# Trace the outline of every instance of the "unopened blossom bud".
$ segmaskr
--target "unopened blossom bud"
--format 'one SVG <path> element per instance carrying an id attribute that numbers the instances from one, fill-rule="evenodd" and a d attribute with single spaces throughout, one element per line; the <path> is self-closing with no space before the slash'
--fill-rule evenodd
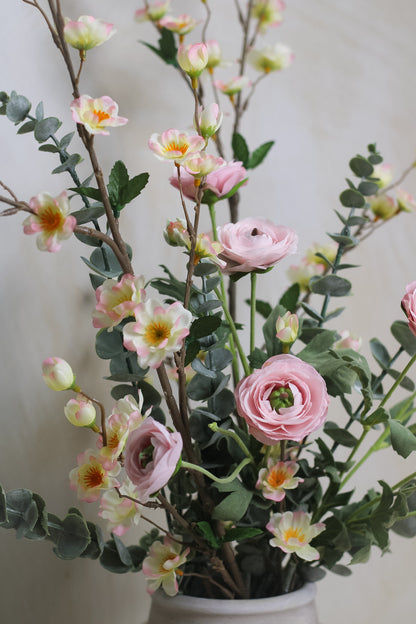
<path id="1" fill-rule="evenodd" d="M 396 194 L 397 203 L 400 210 L 406 212 L 416 212 L 416 202 L 412 195 L 400 188 L 398 188 Z"/>
<path id="2" fill-rule="evenodd" d="M 188 244 L 190 244 L 190 239 L 189 234 L 187 231 L 185 220 L 177 219 L 175 222 L 168 221 L 166 228 L 163 234 L 166 242 L 170 245 L 175 247 L 179 246 L 188 247 Z"/>
<path id="3" fill-rule="evenodd" d="M 177 59 L 180 66 L 183 70 L 186 73 L 193 79 L 198 78 L 207 65 L 208 59 L 208 53 L 207 46 L 203 43 L 196 43 L 198 44 L 183 45 L 185 44 L 180 45 L 178 49 Z"/>
<path id="4" fill-rule="evenodd" d="M 296 339 L 298 334 L 299 326 L 299 321 L 297 315 L 289 312 L 284 313 L 284 317 L 278 316 L 276 323 L 276 336 L 284 345 L 288 345 L 293 343 Z"/>
<path id="5" fill-rule="evenodd" d="M 208 56 L 207 69 L 211 70 L 220 64 L 222 59 L 222 54 L 220 46 L 216 40 L 208 40 L 206 44 L 208 52 Z"/>
<path id="6" fill-rule="evenodd" d="M 61 391 L 69 389 L 74 385 L 75 376 L 70 365 L 64 360 L 58 357 L 50 357 L 43 361 L 42 368 L 42 376 L 47 386 L 51 389 L 57 391 Z"/>
<path id="7" fill-rule="evenodd" d="M 78 394 L 76 398 L 68 401 L 64 408 L 64 412 L 66 417 L 71 424 L 82 427 L 88 427 L 95 421 L 96 413 L 94 405 L 82 394 Z"/>
<path id="8" fill-rule="evenodd" d="M 214 103 L 201 110 L 199 117 L 199 121 L 200 131 L 201 135 L 206 139 L 211 137 L 217 132 L 220 127 L 222 123 L 223 118 L 223 114 L 220 110 L 218 104 Z"/>
<path id="9" fill-rule="evenodd" d="M 371 210 L 376 217 L 383 220 L 387 220 L 394 216 L 397 211 L 397 207 L 392 197 L 384 194 L 374 196 L 368 199 L 370 206 Z"/>
<path id="10" fill-rule="evenodd" d="M 74 48 L 82 51 L 86 51 L 100 45 L 112 37 L 116 32 L 112 24 L 108 23 L 101 19 L 97 19 L 91 16 L 85 15 L 79 17 L 77 21 L 73 21 L 68 18 L 65 19 L 64 34 L 65 41 Z"/>
<path id="11" fill-rule="evenodd" d="M 160 0 L 148 6 L 147 8 L 139 9 L 135 12 L 135 21 L 139 22 L 143 22 L 149 20 L 153 22 L 157 22 L 158 21 L 165 16 L 170 7 L 170 0 Z"/>

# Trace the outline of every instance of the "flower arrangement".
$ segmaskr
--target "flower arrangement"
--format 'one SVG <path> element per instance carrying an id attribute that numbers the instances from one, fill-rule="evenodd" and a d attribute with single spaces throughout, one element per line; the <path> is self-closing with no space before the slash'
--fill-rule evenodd
<path id="1" fill-rule="evenodd" d="M 375 144 L 350 160 L 347 187 L 340 193 L 339 231 L 330 234 L 330 241 L 310 247 L 300 265 L 289 266 L 289 256 L 299 248 L 295 230 L 255 215 L 241 219 L 238 208 L 252 169 L 258 168 L 274 146 L 272 140 L 250 151 L 241 131 L 245 111 L 254 98 L 259 82 L 290 65 L 294 54 L 283 44 L 262 46 L 262 37 L 283 20 L 284 6 L 280 0 L 250 0 L 245 8 L 235 4 L 244 44 L 237 76 L 227 82 L 217 79 L 223 64 L 220 43 L 209 39 L 210 0 L 202 0 L 194 15 L 171 16 L 169 2 L 146 2 L 136 13 L 137 21 L 151 21 L 158 41 L 147 46 L 186 83 L 192 132 L 171 128 L 149 135 L 149 155 L 169 162 L 170 185 L 177 190 L 177 205 L 162 235 L 169 246 L 183 248 L 186 266 L 179 277 L 165 267 L 163 277 L 150 278 L 134 272 L 132 251 L 123 235 L 123 211 L 147 188 L 148 173 L 131 176 L 121 159 L 103 175 L 96 150 L 95 135 L 109 135 L 129 121 L 118 114 L 118 105 L 110 96 L 92 97 L 81 92 L 82 78 L 88 67 L 89 50 L 107 42 L 115 33 L 112 25 L 92 16 L 64 18 L 58 1 L 49 1 L 50 14 L 35 0 L 29 3 L 42 14 L 68 70 L 74 98 L 69 108 L 93 175 L 82 183 L 76 170 L 82 157 L 70 150 L 73 134 L 59 137 L 60 120 L 45 116 L 41 104 L 33 117 L 29 99 L 16 93 L 1 93 L 1 113 L 18 126 L 18 133 L 33 133 L 43 151 L 55 153 L 61 161 L 54 171 L 71 176 L 68 188 L 56 196 L 41 191 L 26 203 L 3 182 L 4 216 L 26 211 L 23 233 L 35 235 L 39 250 L 62 253 L 73 236 L 93 250 L 86 263 L 96 300 L 91 322 L 97 330 L 96 355 L 109 361 L 113 403 L 109 415 L 103 401 L 93 398 L 63 358 L 49 357 L 42 364 L 43 379 L 52 390 L 72 393 L 63 410 L 70 424 L 83 428 L 86 441 L 70 474 L 70 487 L 83 502 L 99 502 L 99 514 L 110 537 L 73 507 L 63 520 L 46 511 L 42 499 L 27 490 L 1 491 L 0 524 L 26 538 L 53 541 L 58 558 L 91 557 L 113 572 L 143 571 L 150 593 L 161 587 L 166 593 L 227 598 L 254 598 L 291 592 L 309 580 L 320 580 L 327 570 L 348 575 L 351 563 L 366 562 L 373 546 L 388 550 L 390 529 L 414 537 L 415 472 L 408 469 L 396 484 L 382 482 L 358 497 L 349 486 L 350 480 L 372 454 L 390 446 L 405 459 L 415 450 L 414 383 L 406 376 L 416 358 L 416 282 L 403 286 L 403 317 L 391 326 L 398 348 L 392 356 L 380 340 L 371 340 L 371 351 L 381 371 L 374 374 L 360 350 L 360 339 L 349 332 L 327 328 L 343 311 L 332 300 L 351 294 L 351 282 L 340 274 L 349 268 L 354 248 L 382 225 L 415 208 L 412 197 L 391 180 Z M 291 285 L 268 302 L 256 298 L 257 280 L 273 280 L 273 272 L 287 269 Z M 236 290 L 247 292 L 251 318 L 247 330 L 238 323 Z M 139 543 L 123 544 L 129 530 L 138 524 L 151 527 Z M 233 159 L 227 158 L 225 116 L 233 119 L 230 141 Z M 202 211 L 210 214 L 212 232 L 199 231 Z M 151 517 L 154 508 L 166 511 L 167 523 L 162 526 Z M 341 425 L 330 416 L 336 405 L 345 411 Z M 246 75 L 247 63 L 258 73 L 254 80 Z M 404 363 L 399 371 L 391 367 L 400 356 Z M 229 205 L 229 223 L 223 216 Z M 261 318 L 262 333 L 255 331 Z M 398 388 L 407 393 L 396 398 Z"/>

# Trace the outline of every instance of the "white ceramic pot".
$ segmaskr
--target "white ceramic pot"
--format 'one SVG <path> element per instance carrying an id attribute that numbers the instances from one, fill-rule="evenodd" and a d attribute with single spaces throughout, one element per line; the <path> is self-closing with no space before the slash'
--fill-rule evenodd
<path id="1" fill-rule="evenodd" d="M 147 624 L 319 624 L 317 615 L 315 602 L 316 588 L 314 584 L 306 584 L 300 589 L 291 593 L 276 597 L 247 600 L 227 600 L 198 598 L 180 595 L 173 597 L 169 597 L 162 591 L 156 592 L 152 597 L 151 608 Z"/>

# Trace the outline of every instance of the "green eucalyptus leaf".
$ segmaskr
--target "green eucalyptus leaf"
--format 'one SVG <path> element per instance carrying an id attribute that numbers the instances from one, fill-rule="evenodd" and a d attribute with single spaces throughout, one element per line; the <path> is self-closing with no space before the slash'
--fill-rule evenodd
<path id="1" fill-rule="evenodd" d="M 345 296 L 349 294 L 351 289 L 351 282 L 337 275 L 327 275 L 320 278 L 312 278 L 309 283 L 310 290 L 317 294 L 333 296 L 334 297 Z"/>
<path id="2" fill-rule="evenodd" d="M 49 117 L 37 122 L 34 132 L 35 139 L 40 143 L 43 143 L 49 138 L 54 135 L 62 124 L 60 120 L 54 117 Z"/>
<path id="3" fill-rule="evenodd" d="M 205 360 L 206 365 L 212 370 L 217 371 L 221 371 L 232 363 L 233 359 L 233 355 L 228 349 L 222 348 L 216 348 L 208 351 Z"/>
<path id="4" fill-rule="evenodd" d="M 327 421 L 324 428 L 325 433 L 332 439 L 340 445 L 345 446 L 349 448 L 353 448 L 357 445 L 358 441 L 356 437 L 351 434 L 348 430 L 341 428 L 335 423 L 330 421 Z"/>
<path id="5" fill-rule="evenodd" d="M 365 563 L 369 560 L 371 552 L 371 544 L 367 544 L 367 545 L 359 549 L 353 556 L 349 564 Z"/>
<path id="6" fill-rule="evenodd" d="M 301 306 L 310 317 L 319 322 L 323 322 L 324 320 L 320 313 L 311 306 L 305 302 L 301 302 Z"/>
<path id="7" fill-rule="evenodd" d="M 347 189 L 341 193 L 339 198 L 341 203 L 344 207 L 353 208 L 364 208 L 366 203 L 363 195 L 359 192 L 355 190 L 351 189 Z"/>
<path id="8" fill-rule="evenodd" d="M 416 437 L 409 429 L 399 422 L 392 420 L 390 421 L 391 441 L 392 448 L 402 457 L 407 458 L 410 454 L 412 452 L 416 450 Z"/>
<path id="9" fill-rule="evenodd" d="M 370 341 L 370 346 L 372 354 L 375 359 L 380 366 L 384 369 L 389 367 L 391 358 L 385 346 L 376 338 L 372 338 Z"/>
<path id="10" fill-rule="evenodd" d="M 409 391 L 409 392 L 413 392 L 415 389 L 415 385 L 413 381 L 413 380 L 406 376 L 400 381 L 400 386 Z M 390 368 L 387 369 L 386 370 L 387 374 L 391 376 L 392 378 L 396 380 L 400 377 L 401 373 L 401 372 L 398 371 Z"/>
<path id="11" fill-rule="evenodd" d="M 36 105 L 35 114 L 36 120 L 39 122 L 43 120 L 44 116 L 44 109 L 43 102 L 39 102 L 37 106 Z"/>
<path id="12" fill-rule="evenodd" d="M 76 132 L 71 132 L 65 135 L 64 136 L 60 141 L 59 146 L 61 150 L 66 150 L 66 149 L 69 145 L 75 133 Z"/>
<path id="13" fill-rule="evenodd" d="M 23 134 L 28 133 L 33 131 L 36 125 L 36 121 L 34 120 L 29 120 L 21 126 L 19 128 L 17 132 L 17 134 Z"/>
<path id="14" fill-rule="evenodd" d="M 123 341 L 123 337 L 122 333 L 116 330 L 109 331 L 108 329 L 104 329 L 97 333 L 95 347 L 97 355 L 102 359 L 110 359 L 124 352 Z"/>
<path id="15" fill-rule="evenodd" d="M 231 375 L 224 376 L 221 372 L 217 372 L 215 380 L 204 376 L 197 374 L 191 379 L 187 387 L 187 395 L 192 400 L 201 401 L 212 398 L 226 388 Z"/>
<path id="16" fill-rule="evenodd" d="M 191 339 L 198 339 L 207 336 L 211 335 L 221 324 L 221 318 L 218 316 L 208 316 L 199 318 L 194 321 L 191 326 L 189 335 Z"/>
<path id="17" fill-rule="evenodd" d="M 416 355 L 416 337 L 410 330 L 407 323 L 403 321 L 395 321 L 391 327 L 391 332 L 395 338 L 399 343 L 406 351 L 410 356 Z"/>
<path id="18" fill-rule="evenodd" d="M 207 377 L 211 379 L 216 379 L 216 372 L 207 368 L 199 358 L 195 358 L 192 362 L 192 366 L 193 370 L 203 376 Z"/>
<path id="19" fill-rule="evenodd" d="M 25 96 L 19 95 L 13 90 L 6 105 L 6 115 L 9 120 L 13 122 L 18 123 L 24 121 L 31 108 L 31 104 Z"/>
<path id="20" fill-rule="evenodd" d="M 90 543 L 91 539 L 87 524 L 83 517 L 75 513 L 69 513 L 62 521 L 62 530 L 59 535 L 54 551 L 57 556 L 62 559 L 73 559 L 81 555 Z"/>
<path id="21" fill-rule="evenodd" d="M 2 486 L 0 484 L 0 525 L 8 521 L 7 512 L 6 492 L 4 490 Z"/>
<path id="22" fill-rule="evenodd" d="M 352 236 L 348 236 L 339 234 L 335 234 L 327 233 L 329 237 L 340 245 L 342 245 L 346 248 L 351 248 L 355 246 L 359 243 L 358 239 Z"/>
<path id="23" fill-rule="evenodd" d="M 42 152 L 55 153 L 59 153 L 59 148 L 57 147 L 53 144 L 44 144 L 39 146 L 38 150 Z"/>
<path id="24" fill-rule="evenodd" d="M 88 197 L 93 199 L 99 202 L 102 202 L 102 198 L 100 190 L 97 188 L 89 187 L 85 186 L 81 186 L 79 187 L 75 187 L 68 189 L 82 196 Z"/>
<path id="25" fill-rule="evenodd" d="M 82 225 L 88 223 L 92 221 L 97 220 L 105 214 L 105 210 L 101 203 L 87 208 L 83 208 L 70 214 L 75 217 L 77 221 L 77 225 Z M 100 240 L 98 244 L 103 244 Z"/>
<path id="26" fill-rule="evenodd" d="M 66 159 L 64 163 L 54 169 L 52 172 L 54 174 L 65 172 L 65 171 L 73 169 L 80 163 L 82 159 L 80 155 L 78 154 L 72 154 Z"/>
<path id="27" fill-rule="evenodd" d="M 374 172 L 374 168 L 370 162 L 364 158 L 360 156 L 350 159 L 349 165 L 354 174 L 358 177 L 362 177 L 367 178 L 371 176 Z"/>
<path id="28" fill-rule="evenodd" d="M 374 182 L 366 181 L 364 181 L 359 184 L 358 189 L 358 190 L 362 195 L 366 196 L 370 196 L 374 195 L 378 192 L 379 188 L 378 184 Z"/>

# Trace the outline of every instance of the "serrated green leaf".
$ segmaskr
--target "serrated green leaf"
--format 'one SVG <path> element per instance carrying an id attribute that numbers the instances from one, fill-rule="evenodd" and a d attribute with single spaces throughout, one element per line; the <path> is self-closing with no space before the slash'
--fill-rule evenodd
<path id="1" fill-rule="evenodd" d="M 226 530 L 223 540 L 226 542 L 236 541 L 240 541 L 252 538 L 259 535 L 263 533 L 263 530 L 258 528 L 252 527 L 237 527 Z"/>
<path id="2" fill-rule="evenodd" d="M 113 208 L 122 203 L 121 199 L 123 191 L 127 187 L 129 180 L 128 172 L 126 167 L 124 163 L 120 160 L 116 161 L 111 170 L 107 187 L 110 201 Z"/>
<path id="3" fill-rule="evenodd" d="M 206 521 L 202 521 L 195 523 L 204 538 L 211 547 L 216 549 L 221 546 L 221 542 L 214 532 L 210 524 Z"/>
<path id="4" fill-rule="evenodd" d="M 246 142 L 243 136 L 238 133 L 234 133 L 232 139 L 233 158 L 238 161 L 241 161 L 244 167 L 247 168 L 249 157 L 249 150 Z"/>
<path id="5" fill-rule="evenodd" d="M 142 41 L 142 43 L 160 57 L 163 61 L 169 65 L 173 65 L 174 67 L 178 67 L 177 58 L 177 51 L 174 34 L 168 29 L 162 28 L 161 32 L 161 36 L 158 40 L 159 48 L 147 43 Z"/>
<path id="6" fill-rule="evenodd" d="M 261 350 L 257 348 L 256 348 L 249 354 L 248 358 L 251 368 L 261 368 L 265 362 L 268 358 L 267 354 L 265 353 Z"/>
<path id="7" fill-rule="evenodd" d="M 134 177 L 128 182 L 127 187 L 123 188 L 121 200 L 124 205 L 129 203 L 138 196 L 148 183 L 149 175 L 148 173 L 143 173 Z"/>
<path id="8" fill-rule="evenodd" d="M 273 146 L 275 142 L 274 141 L 270 141 L 263 144 L 253 151 L 249 157 L 247 164 L 247 169 L 253 169 L 260 165 L 263 161 Z"/>
<path id="9" fill-rule="evenodd" d="M 190 328 L 189 335 L 191 339 L 198 339 L 203 337 L 208 336 L 218 329 L 221 324 L 221 318 L 218 316 L 209 316 L 207 317 L 202 317 L 194 320 Z"/>

